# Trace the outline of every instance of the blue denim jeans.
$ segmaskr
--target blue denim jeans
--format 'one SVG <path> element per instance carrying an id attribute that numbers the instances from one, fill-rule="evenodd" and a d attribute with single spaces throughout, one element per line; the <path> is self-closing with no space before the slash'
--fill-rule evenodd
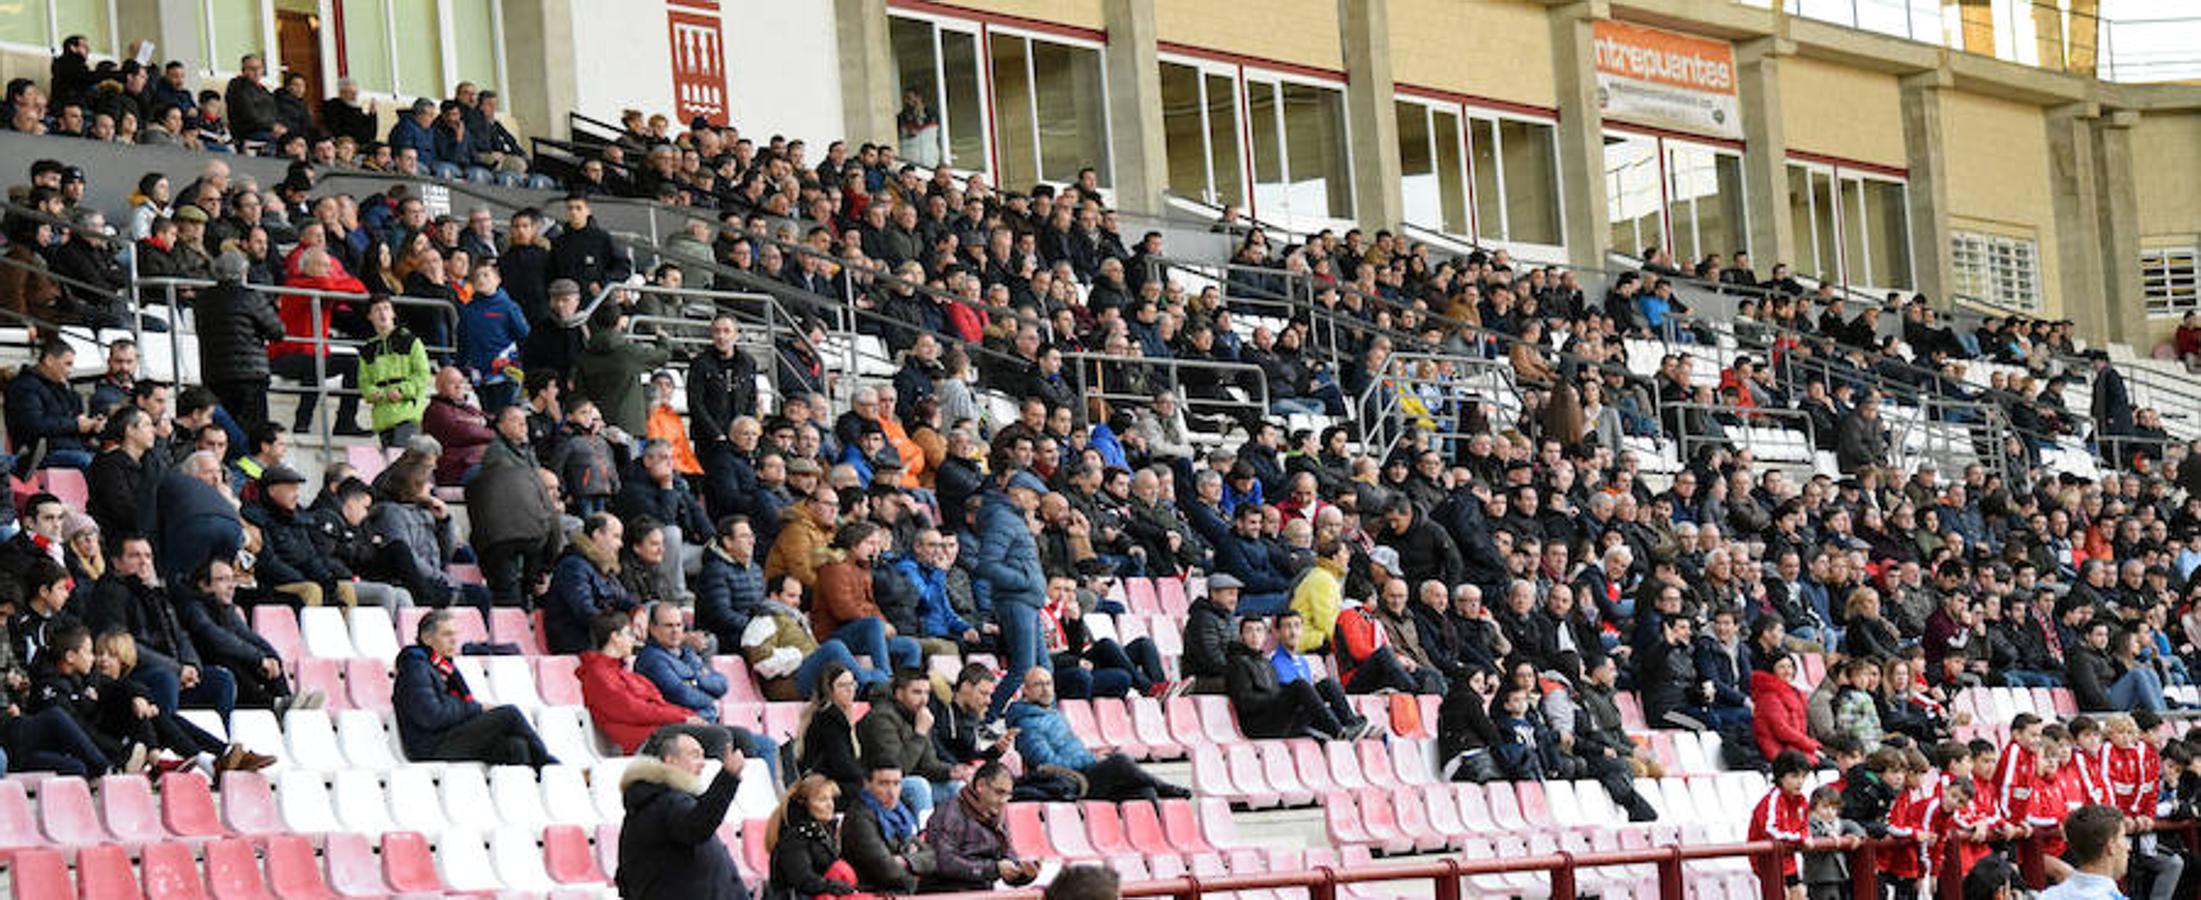
<path id="1" fill-rule="evenodd" d="M 93 776 L 105 774 L 125 760 L 110 759 L 64 709 L 51 707 L 43 711 L 15 720 L 11 741 L 22 758 L 14 761 L 22 771 L 49 771 L 64 775 Z"/>
<path id="2" fill-rule="evenodd" d="M 988 709 L 987 718 L 999 717 L 1020 688 L 1025 674 L 1046 656 L 1038 620 L 1039 610 L 1035 607 L 1011 600 L 994 603 L 996 620 L 1000 630 L 1000 646 L 1006 673 L 1000 680 Z"/>
<path id="3" fill-rule="evenodd" d="M 2026 670 L 2005 670 L 2001 673 L 2007 686 L 2027 688 L 2036 687 L 2058 687 L 2063 685 L 2061 676 L 2055 673 Z"/>
<path id="4" fill-rule="evenodd" d="M 227 723 L 236 704 L 237 686 L 235 677 L 226 667 L 202 664 L 199 668 L 200 681 L 191 689 L 181 689 L 179 672 L 150 666 L 140 666 L 131 673 L 132 680 L 147 690 L 156 706 L 163 712 L 173 714 L 179 706 L 188 704 L 191 708 L 211 708 L 219 713 L 223 722 Z"/>
<path id="5" fill-rule="evenodd" d="M 2161 680 L 2153 670 L 2144 666 L 2135 666 L 2110 685 L 2108 691 L 2113 707 L 2119 710 L 2139 710 L 2162 711 L 2168 707 Z"/>
<path id="6" fill-rule="evenodd" d="M 846 645 L 837 640 L 821 641 L 817 649 L 805 657 L 795 674 L 796 686 L 801 696 L 807 701 L 813 696 L 817 678 L 827 664 L 836 663 L 856 674 L 860 690 L 872 684 L 887 680 L 886 675 L 874 669 L 859 666 L 855 658 Z"/>
<path id="7" fill-rule="evenodd" d="M 896 669 L 919 668 L 923 663 L 921 646 L 915 639 L 897 636 L 891 639 L 887 638 L 884 620 L 868 618 L 847 622 L 834 632 L 830 639 L 848 646 L 849 651 L 870 657 L 871 668 L 884 674 L 874 680 L 887 680 Z"/>

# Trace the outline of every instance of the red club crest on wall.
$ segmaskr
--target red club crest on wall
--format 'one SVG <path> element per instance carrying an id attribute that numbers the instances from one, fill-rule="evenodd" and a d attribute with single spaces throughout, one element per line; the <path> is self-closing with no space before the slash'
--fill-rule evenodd
<path id="1" fill-rule="evenodd" d="M 715 124 L 725 124 L 727 112 L 725 48 L 718 0 L 668 0 L 669 41 L 675 102 L 679 122 L 684 124 L 699 116 Z"/>

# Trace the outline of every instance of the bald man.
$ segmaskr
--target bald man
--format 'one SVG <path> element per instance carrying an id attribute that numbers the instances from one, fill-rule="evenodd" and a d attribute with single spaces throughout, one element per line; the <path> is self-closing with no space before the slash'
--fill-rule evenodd
<path id="1" fill-rule="evenodd" d="M 1098 758 L 1074 732 L 1056 703 L 1053 674 L 1048 667 L 1035 666 L 1027 671 L 1022 683 L 1022 699 L 1009 705 L 1005 719 L 1016 732 L 1016 746 L 1027 768 L 1051 764 L 1076 771 L 1087 777 L 1089 798 L 1115 800 L 1186 798 L 1192 795 L 1188 789 L 1160 780 L 1119 752 Z"/>
<path id="2" fill-rule="evenodd" d="M 464 483 L 478 466 L 487 446 L 498 437 L 488 416 L 472 399 L 470 383 L 462 371 L 454 366 L 446 366 L 436 372 L 433 392 L 423 416 L 423 429 L 443 446 L 444 451 L 437 463 L 434 475 L 437 485 L 454 486 Z"/>

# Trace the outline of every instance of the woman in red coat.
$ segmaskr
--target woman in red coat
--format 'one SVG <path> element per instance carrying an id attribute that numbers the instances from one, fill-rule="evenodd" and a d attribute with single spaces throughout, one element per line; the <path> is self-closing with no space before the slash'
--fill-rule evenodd
<path id="1" fill-rule="evenodd" d="M 651 681 L 627 668 L 627 661 L 635 652 L 636 640 L 627 615 L 615 612 L 600 616 L 591 624 L 597 650 L 580 653 L 578 673 L 584 705 L 599 730 L 622 748 L 623 753 L 632 755 L 659 728 L 677 723 L 704 724 L 690 709 L 667 701 Z"/>
<path id="2" fill-rule="evenodd" d="M 1795 750 L 1816 761 L 1821 746 L 1808 733 L 1805 697 L 1793 683 L 1796 672 L 1795 656 L 1784 654 L 1773 658 L 1770 672 L 1762 667 L 1752 673 L 1750 683 L 1753 712 L 1753 732 L 1762 755 L 1770 761 L 1784 750 Z"/>

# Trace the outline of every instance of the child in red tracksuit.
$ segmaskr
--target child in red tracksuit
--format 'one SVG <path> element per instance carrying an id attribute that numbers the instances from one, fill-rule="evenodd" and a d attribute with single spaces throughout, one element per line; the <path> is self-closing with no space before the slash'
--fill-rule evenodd
<path id="1" fill-rule="evenodd" d="M 2109 718 L 2103 726 L 2109 742 L 2103 749 L 2101 768 L 2104 783 L 2109 793 L 2109 803 L 2138 822 L 2142 831 L 2156 813 L 2161 780 L 2161 762 L 2156 747 L 2141 739 L 2140 730 L 2130 716 L 2117 715 Z"/>
<path id="2" fill-rule="evenodd" d="M 1809 834 L 1809 805 L 1803 789 L 1811 767 L 1810 761 L 1797 751 L 1787 750 L 1780 753 L 1772 762 L 1775 785 L 1753 808 L 1746 835 L 1748 841 L 1776 840 L 1802 842 Z M 1782 869 L 1785 894 L 1790 900 L 1801 900 L 1805 895 L 1796 853 L 1783 854 Z"/>
<path id="3" fill-rule="evenodd" d="M 1958 879 L 1967 874 L 1976 863 L 1990 853 L 1987 842 L 1995 836 L 2000 821 L 1989 800 L 1977 795 L 1974 780 L 1950 780 L 1943 788 L 1934 826 L 1935 840 L 1935 861 L 1949 860 L 1948 843 L 1954 842 Z"/>
<path id="4" fill-rule="evenodd" d="M 2082 715 L 2071 720 L 2067 727 L 2072 742 L 2069 757 L 2058 774 L 2058 778 L 2065 783 L 2065 797 L 2067 801 L 2083 804 L 2109 804 L 2109 793 L 2102 779 L 2101 762 L 2103 749 L 2105 745 L 2099 724 L 2090 717 Z"/>
<path id="5" fill-rule="evenodd" d="M 2082 804 L 2065 794 L 2065 781 L 2058 777 L 2069 754 L 2068 735 L 2060 725 L 2050 724 L 2041 731 L 2033 792 L 2027 802 L 2022 823 L 2039 836 L 2039 845 L 2049 872 L 2049 883 L 2060 883 L 2070 872 L 2069 866 L 2059 858 L 2067 847 L 2060 826 L 2067 815 Z"/>
<path id="6" fill-rule="evenodd" d="M 1939 805 L 1938 782 L 1927 757 L 1914 747 L 1905 755 L 1905 766 L 1890 773 L 1890 786 L 1899 792 L 1890 810 L 1887 825 L 1888 836 L 1907 843 L 1891 848 L 1883 858 L 1883 873 L 1894 900 L 1915 900 L 1920 894 L 1930 869 L 1932 829 Z"/>
<path id="7" fill-rule="evenodd" d="M 1999 814 L 2008 822 L 2021 822 L 2030 808 L 2030 799 L 2038 779 L 2038 760 L 2043 728 L 2041 721 L 2031 713 L 2020 713 L 2011 722 L 2011 741 L 1999 758 L 1992 777 L 1992 796 Z"/>

